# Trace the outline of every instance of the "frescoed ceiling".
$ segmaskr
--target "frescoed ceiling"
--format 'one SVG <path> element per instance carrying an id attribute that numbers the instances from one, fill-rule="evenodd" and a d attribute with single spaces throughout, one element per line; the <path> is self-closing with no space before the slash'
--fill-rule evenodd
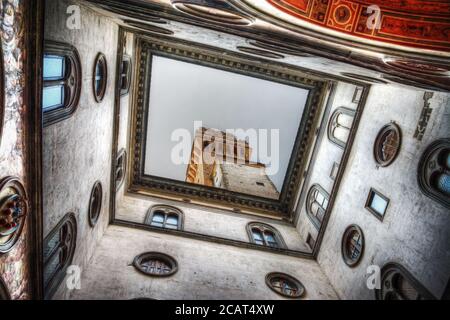
<path id="1" fill-rule="evenodd" d="M 169 36 L 267 59 L 352 80 L 379 83 L 398 84 L 436 90 L 450 90 L 450 0 L 87 0 L 96 7 L 113 15 L 123 26 L 142 32 Z M 370 13 L 369 7 L 373 9 L 379 8 L 381 14 L 380 28 L 370 29 L 367 22 L 375 23 L 376 10 Z M 200 32 L 192 26 L 204 28 Z"/>
<path id="2" fill-rule="evenodd" d="M 372 40 L 404 46 L 444 51 L 450 51 L 450 1 L 446 0 L 320 0 L 244 0 L 265 13 L 274 16 L 286 23 L 308 28 L 307 23 L 351 36 L 357 37 L 356 39 Z"/>

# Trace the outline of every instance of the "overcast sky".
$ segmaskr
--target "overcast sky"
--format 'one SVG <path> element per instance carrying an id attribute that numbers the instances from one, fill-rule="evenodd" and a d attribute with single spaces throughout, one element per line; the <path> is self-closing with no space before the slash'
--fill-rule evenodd
<path id="1" fill-rule="evenodd" d="M 179 165 L 173 164 L 171 160 L 172 148 L 178 143 L 171 141 L 172 132 L 176 129 L 181 128 L 187 129 L 194 138 L 194 121 L 202 121 L 204 127 L 214 128 L 225 131 L 227 129 L 279 129 L 280 139 L 280 163 L 278 173 L 270 177 L 280 192 L 285 175 L 308 94 L 307 90 L 211 68 L 161 57 L 154 56 L 152 66 L 146 155 L 145 164 L 145 174 L 185 181 L 185 176 L 187 164 Z M 257 154 L 252 159 L 257 159 Z"/>

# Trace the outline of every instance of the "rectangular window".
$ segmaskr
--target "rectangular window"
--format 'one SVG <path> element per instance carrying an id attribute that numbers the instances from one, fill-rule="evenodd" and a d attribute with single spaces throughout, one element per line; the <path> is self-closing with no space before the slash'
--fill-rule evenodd
<path id="1" fill-rule="evenodd" d="M 315 243 L 315 239 L 310 235 L 312 234 L 308 234 L 307 238 L 307 242 L 308 246 L 312 249 L 314 249 Z"/>
<path id="2" fill-rule="evenodd" d="M 122 96 L 128 94 L 130 86 L 131 78 L 131 58 L 128 56 L 123 56 L 123 60 L 121 64 L 120 77 L 120 95 Z"/>
<path id="3" fill-rule="evenodd" d="M 334 181 L 336 179 L 339 169 L 339 164 L 336 162 L 334 162 L 330 175 L 330 178 Z"/>
<path id="4" fill-rule="evenodd" d="M 389 199 L 383 195 L 372 188 L 369 193 L 368 199 L 367 199 L 365 207 L 380 220 L 382 221 L 386 212 L 389 203 Z"/>
<path id="5" fill-rule="evenodd" d="M 354 93 L 352 100 L 353 103 L 359 103 L 361 99 L 363 90 L 363 87 L 356 87 Z"/>
<path id="6" fill-rule="evenodd" d="M 61 56 L 47 55 L 44 58 L 43 74 L 44 80 L 44 81 L 53 80 L 60 80 L 64 78 L 65 74 L 65 58 Z"/>
<path id="7" fill-rule="evenodd" d="M 64 104 L 64 85 L 58 85 L 54 86 L 44 87 L 43 94 L 43 107 L 44 111 L 50 110 L 61 106 Z"/>

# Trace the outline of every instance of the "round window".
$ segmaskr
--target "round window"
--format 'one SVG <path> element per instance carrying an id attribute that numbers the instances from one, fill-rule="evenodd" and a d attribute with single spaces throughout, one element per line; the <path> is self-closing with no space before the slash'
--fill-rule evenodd
<path id="1" fill-rule="evenodd" d="M 103 195 L 102 188 L 100 181 L 97 181 L 94 185 L 92 189 L 89 204 L 89 215 L 88 213 L 89 221 L 91 227 L 94 227 L 98 220 L 101 211 L 102 203 L 102 199 Z"/>
<path id="2" fill-rule="evenodd" d="M 390 165 L 396 158 L 400 150 L 401 142 L 401 135 L 400 128 L 394 122 L 383 127 L 380 131 L 375 141 L 374 148 L 374 156 L 376 161 L 380 166 L 385 167 Z"/>
<path id="3" fill-rule="evenodd" d="M 106 91 L 107 79 L 107 64 L 105 54 L 99 53 L 95 61 L 94 70 L 93 88 L 95 100 L 100 103 L 103 99 Z"/>
<path id="4" fill-rule="evenodd" d="M 275 292 L 285 297 L 290 298 L 299 298 L 303 296 L 305 292 L 305 289 L 301 282 L 293 277 L 286 274 L 276 272 L 274 273 L 269 273 L 266 277 L 266 284 Z"/>
<path id="5" fill-rule="evenodd" d="M 146 275 L 163 277 L 170 276 L 176 273 L 178 269 L 177 263 L 175 259 L 165 254 L 156 252 L 148 252 L 139 255 L 135 258 L 133 264 L 135 268 Z"/>
<path id="6" fill-rule="evenodd" d="M 356 225 L 350 225 L 346 230 L 342 239 L 342 254 L 344 261 L 348 266 L 352 267 L 357 265 L 362 257 L 364 248 L 364 238 L 362 230 Z"/>

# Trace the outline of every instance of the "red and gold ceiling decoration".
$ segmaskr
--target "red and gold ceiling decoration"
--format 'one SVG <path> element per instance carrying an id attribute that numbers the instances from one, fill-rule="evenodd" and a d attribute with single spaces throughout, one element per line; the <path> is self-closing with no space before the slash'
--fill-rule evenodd
<path id="1" fill-rule="evenodd" d="M 443 51 L 450 51 L 450 0 L 444 0 L 321 0 L 264 0 L 277 11 L 279 10 L 301 20 L 333 30 L 364 39 L 385 42 L 399 45 Z"/>

